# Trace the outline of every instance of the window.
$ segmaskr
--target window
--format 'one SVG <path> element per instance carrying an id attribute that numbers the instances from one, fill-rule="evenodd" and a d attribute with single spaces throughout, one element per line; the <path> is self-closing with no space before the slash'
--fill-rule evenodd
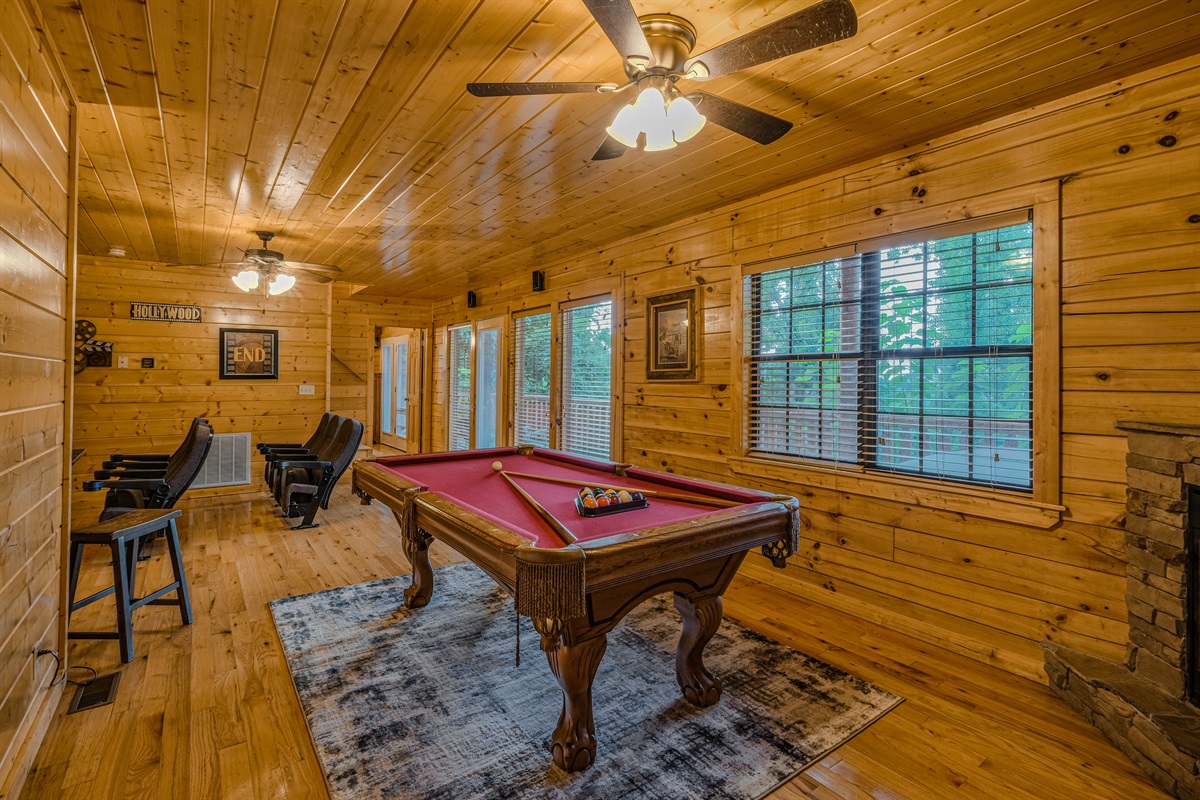
<path id="1" fill-rule="evenodd" d="M 611 401 L 614 369 L 612 300 L 606 298 L 561 304 L 550 310 L 515 316 L 513 324 L 513 410 L 514 443 L 545 446 L 606 459 L 613 457 L 612 432 L 614 413 Z"/>
<path id="2" fill-rule="evenodd" d="M 561 355 L 562 359 L 562 426 L 560 448 L 566 451 L 608 459 L 611 451 L 612 410 L 611 405 L 612 365 L 612 304 L 610 300 L 572 307 L 562 311 Z"/>
<path id="3" fill-rule="evenodd" d="M 518 445 L 528 444 L 544 447 L 550 447 L 551 313 L 532 314 L 514 319 L 514 443 Z"/>
<path id="4" fill-rule="evenodd" d="M 504 318 L 500 317 L 449 327 L 448 332 L 448 361 L 446 426 L 448 450 L 482 449 L 495 447 L 503 441 L 506 422 L 503 415 L 502 389 L 506 370 L 503 360 Z"/>
<path id="5" fill-rule="evenodd" d="M 469 324 L 449 329 L 449 363 L 447 417 L 448 450 L 466 450 L 471 448 L 471 338 L 472 330 Z"/>
<path id="6" fill-rule="evenodd" d="M 769 265 L 767 270 L 744 277 L 748 445 L 752 453 L 829 461 L 865 469 L 1026 491 L 1032 490 L 1033 230 L 1027 211 L 1018 216 L 976 221 L 894 239 L 869 241 L 823 260 L 792 266 Z"/>
<path id="7" fill-rule="evenodd" d="M 501 411 L 501 391 L 502 382 L 501 345 L 503 318 L 497 318 L 476 323 L 475 422 L 474 448 L 494 448 L 501 441 L 503 434 L 500 429 Z"/>
<path id="8" fill-rule="evenodd" d="M 420 385 L 420 336 L 415 330 L 396 333 L 393 329 L 393 335 L 383 335 L 381 342 L 381 426 L 380 441 L 404 452 L 415 452 L 421 444 L 416 429 L 419 425 L 418 401 L 410 390 Z M 410 426 L 410 402 L 414 404 L 414 424 Z"/>

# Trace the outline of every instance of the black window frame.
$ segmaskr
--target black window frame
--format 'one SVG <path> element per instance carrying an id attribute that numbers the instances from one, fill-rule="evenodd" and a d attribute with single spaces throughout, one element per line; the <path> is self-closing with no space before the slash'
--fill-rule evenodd
<path id="1" fill-rule="evenodd" d="M 913 476 L 943 482 L 987 487 L 1032 494 L 1036 484 L 1033 459 L 1035 406 L 1033 396 L 1035 343 L 1032 329 L 1028 344 L 998 344 L 886 348 L 881 347 L 882 287 L 882 253 L 897 243 L 881 244 L 870 240 L 854 248 L 854 252 L 795 263 L 789 267 L 762 270 L 745 275 L 747 350 L 747 414 L 750 454 L 809 461 L 830 461 L 819 455 L 776 450 L 755 446 L 756 414 L 764 406 L 756 396 L 759 382 L 754 379 L 755 366 L 771 362 L 808 363 L 831 361 L 857 362 L 856 401 L 857 419 L 856 458 L 853 464 L 860 469 L 884 474 Z M 907 360 L 922 363 L 919 397 L 921 410 L 915 415 L 922 425 L 918 450 L 922 463 L 929 450 L 923 427 L 926 416 L 925 398 L 928 387 L 924 377 L 924 363 L 936 358 L 967 358 L 969 412 L 963 417 L 968 427 L 968 440 L 973 442 L 976 423 L 994 418 L 975 416 L 975 359 L 1025 358 L 1028 368 L 1024 436 L 1028 446 L 1027 483 L 974 478 L 976 446 L 967 447 L 968 476 L 944 471 L 905 468 L 879 463 L 879 365 L 886 361 Z M 763 278 L 787 271 L 857 260 L 858 278 L 858 349 L 764 354 L 754 350 L 762 346 Z M 978 282 L 978 242 L 972 243 L 972 279 L 969 286 L 957 286 L 953 290 L 971 289 L 970 323 L 974 339 L 979 291 L 993 288 L 1027 285 L 1031 312 L 1035 296 L 1034 269 L 1026 280 Z M 990 225 L 984 220 L 970 233 L 973 237 L 1029 223 L 1029 250 L 1036 250 L 1031 211 L 1025 223 L 1011 222 Z M 930 243 L 960 236 L 968 232 L 942 233 L 936 228 L 909 237 L 908 244 Z M 818 302 L 789 305 L 788 312 L 806 309 L 827 309 L 846 305 L 845 301 L 830 301 L 825 291 Z M 927 308 L 928 298 L 948 289 L 928 289 L 921 291 Z M 776 409 L 803 408 L 786 403 Z M 842 459 L 832 459 L 840 464 L 852 463 Z"/>

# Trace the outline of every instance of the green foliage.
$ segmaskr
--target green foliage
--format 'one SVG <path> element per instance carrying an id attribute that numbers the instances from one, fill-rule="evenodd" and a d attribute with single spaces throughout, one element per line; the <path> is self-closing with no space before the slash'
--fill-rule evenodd
<path id="1" fill-rule="evenodd" d="M 522 361 L 518 366 L 518 374 L 522 382 L 520 389 L 523 395 L 550 395 L 551 347 L 551 315 L 547 313 L 522 318 L 520 322 L 524 340 L 520 356 Z"/>
<path id="2" fill-rule="evenodd" d="M 908 440 L 906 468 L 911 468 L 930 451 L 972 453 L 978 448 L 1011 451 L 1029 450 L 1031 360 L 1028 354 L 988 353 L 988 346 L 1032 345 L 1032 226 L 1028 224 L 892 248 L 879 252 L 879 358 L 874 364 L 879 412 L 897 441 Z M 752 299 L 761 311 L 746 321 L 755 356 L 791 356 L 793 360 L 759 363 L 751 377 L 758 405 L 798 409 L 840 409 L 853 414 L 859 405 L 859 376 L 842 361 L 815 361 L 815 355 L 843 352 L 850 358 L 863 349 L 859 289 L 862 276 L 857 256 L 770 272 L 751 280 Z M 978 421 L 993 420 L 1007 431 L 1024 431 L 1022 435 L 998 434 L 996 439 L 969 441 L 968 418 Z M 976 348 L 975 354 L 950 357 L 940 355 L 939 348 Z M 927 424 L 942 429 L 937 438 L 920 432 Z M 948 422 L 962 417 L 962 427 Z"/>
<path id="3" fill-rule="evenodd" d="M 611 396 L 612 348 L 612 302 L 605 302 L 573 309 L 569 313 L 565 334 L 565 368 L 569 370 L 571 395 L 578 398 L 609 400 Z"/>

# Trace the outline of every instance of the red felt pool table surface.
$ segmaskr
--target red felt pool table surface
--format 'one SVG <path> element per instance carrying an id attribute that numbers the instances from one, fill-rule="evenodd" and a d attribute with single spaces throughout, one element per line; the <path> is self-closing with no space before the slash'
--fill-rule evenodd
<path id="1" fill-rule="evenodd" d="M 493 468 L 493 462 L 500 461 L 506 472 L 612 485 L 640 491 L 662 491 L 723 499 L 746 504 L 763 502 L 763 494 L 726 487 L 712 487 L 704 483 L 630 468 L 624 477 L 614 475 L 612 464 L 540 450 L 524 456 L 510 449 L 491 450 L 376 459 L 375 464 L 411 484 L 418 485 L 528 539 L 540 548 L 558 548 L 568 544 Z M 698 518 L 724 509 L 649 496 L 647 508 L 594 517 L 581 517 L 573 504 L 580 488 L 513 474 L 512 479 L 583 543 L 610 536 Z"/>

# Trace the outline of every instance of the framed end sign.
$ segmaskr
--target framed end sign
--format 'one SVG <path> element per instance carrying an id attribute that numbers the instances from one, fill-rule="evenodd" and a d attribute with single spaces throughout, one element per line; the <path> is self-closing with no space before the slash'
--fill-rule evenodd
<path id="1" fill-rule="evenodd" d="M 236 328 L 220 328 L 220 379 L 278 379 L 278 330 Z"/>

